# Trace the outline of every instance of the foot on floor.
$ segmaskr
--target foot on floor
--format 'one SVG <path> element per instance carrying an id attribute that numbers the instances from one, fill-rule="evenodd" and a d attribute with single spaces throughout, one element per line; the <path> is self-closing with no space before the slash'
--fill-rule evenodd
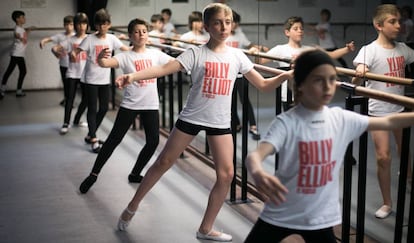
<path id="1" fill-rule="evenodd" d="M 141 182 L 143 178 L 144 177 L 140 175 L 136 175 L 131 173 L 130 175 L 129 173 L 128 180 L 131 183 L 141 183 Z"/>
<path id="2" fill-rule="evenodd" d="M 376 217 L 380 219 L 384 219 L 390 215 L 392 211 L 392 208 L 391 207 L 387 205 L 384 205 L 380 207 L 375 213 L 375 217 Z"/>
<path id="3" fill-rule="evenodd" d="M 127 227 L 128 227 L 130 222 L 132 218 L 135 214 L 135 211 L 132 211 L 127 208 L 129 207 L 125 208 L 120 217 L 118 221 L 118 225 L 117 226 L 119 231 L 125 231 Z"/>
<path id="4" fill-rule="evenodd" d="M 206 240 L 216 241 L 221 242 L 228 242 L 232 241 L 232 236 L 228 234 L 221 232 L 215 231 L 212 229 L 211 231 L 206 234 L 200 233 L 202 232 L 197 231 L 196 236 L 197 239 Z"/>
<path id="5" fill-rule="evenodd" d="M 97 180 L 97 176 L 92 174 L 90 174 L 81 184 L 79 189 L 82 194 L 84 194 L 88 192 L 88 191 L 96 181 Z"/>

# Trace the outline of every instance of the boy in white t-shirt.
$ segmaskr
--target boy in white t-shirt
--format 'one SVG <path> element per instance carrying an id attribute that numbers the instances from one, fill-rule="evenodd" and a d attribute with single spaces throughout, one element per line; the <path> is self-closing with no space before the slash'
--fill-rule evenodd
<path id="1" fill-rule="evenodd" d="M 341 215 L 339 189 L 340 172 L 347 146 L 352 141 L 357 138 L 366 130 L 392 130 L 414 124 L 414 113 L 397 114 L 381 117 L 370 117 L 336 107 L 327 107 L 335 95 L 337 76 L 336 70 L 333 60 L 324 52 L 320 50 L 308 50 L 298 56 L 295 63 L 293 76 L 296 106 L 276 117 L 271 124 L 267 133 L 256 149 L 246 156 L 246 166 L 255 183 L 256 187 L 263 195 L 266 201 L 259 218 L 246 238 L 245 243 L 269 243 L 278 242 L 292 234 L 298 234 L 307 242 L 337 243 L 333 227 L 341 223 Z M 279 155 L 278 169 L 273 174 L 266 171 L 262 166 L 262 162 L 269 156 L 276 153 Z"/>
<path id="2" fill-rule="evenodd" d="M 80 84 L 82 92 L 81 101 L 78 106 L 78 108 L 73 121 L 73 126 L 86 127 L 87 123 L 79 121 L 82 115 L 86 109 L 87 105 L 84 83 L 81 82 L 81 78 L 86 64 L 87 56 L 87 52 L 83 51 L 77 55 L 75 59 L 70 59 L 68 66 L 65 76 L 66 76 L 66 88 L 67 90 L 64 115 L 63 124 L 60 130 L 60 135 L 65 135 L 69 131 L 71 115 L 78 85 Z M 77 49 L 80 44 L 87 36 L 87 32 L 89 24 L 89 20 L 87 14 L 80 12 L 75 15 L 73 21 L 76 32 L 76 34 L 72 36 L 67 40 L 53 48 L 58 50 L 63 49 L 69 53 L 73 50 Z"/>
<path id="3" fill-rule="evenodd" d="M 125 74 L 117 78 L 116 82 L 119 87 L 123 87 L 139 80 L 165 76 L 180 71 L 191 71 L 193 84 L 189 92 L 186 104 L 181 112 L 164 148 L 157 159 L 147 172 L 131 201 L 121 215 L 118 224 L 119 230 L 125 230 L 131 220 L 141 201 L 167 170 L 176 162 L 180 155 L 201 130 L 205 130 L 206 132 L 216 170 L 217 179 L 211 191 L 204 216 L 196 234 L 197 239 L 224 241 L 232 241 L 232 236 L 216 230 L 212 227 L 227 195 L 233 176 L 233 140 L 230 127 L 231 113 L 231 101 L 232 91 L 237 74 L 241 73 L 257 88 L 262 91 L 273 91 L 288 75 L 284 73 L 276 77 L 265 79 L 253 68 L 253 64 L 247 56 L 240 50 L 226 45 L 226 40 L 231 33 L 232 21 L 232 10 L 226 5 L 218 3 L 208 4 L 204 11 L 204 27 L 211 37 L 207 43 L 198 47 L 191 48 L 185 51 L 173 61 L 161 66 L 151 67 L 136 73 Z"/>
<path id="4" fill-rule="evenodd" d="M 159 102 L 157 84 L 157 78 L 140 80 L 127 86 L 115 121 L 112 129 L 108 137 L 105 141 L 96 159 L 90 175 L 84 180 L 80 186 L 81 193 L 86 193 L 95 182 L 101 170 L 115 149 L 120 143 L 132 124 L 139 114 L 145 133 L 146 143 L 139 154 L 134 167 L 128 177 L 129 182 L 134 183 L 139 183 L 142 179 L 141 173 L 145 166 L 149 161 L 157 148 L 159 141 Z M 121 68 L 124 73 L 136 72 L 152 66 L 163 65 L 173 60 L 173 58 L 157 49 L 150 48 L 146 48 L 146 44 L 148 40 L 148 23 L 140 19 L 132 19 L 128 26 L 129 39 L 132 45 L 132 50 L 117 54 L 110 59 L 111 53 L 107 50 L 102 51 L 99 57 L 98 62 L 101 67 L 108 68 Z"/>
<path id="5" fill-rule="evenodd" d="M 284 33 L 288 40 L 286 44 L 277 45 L 269 50 L 266 54 L 272 56 L 294 60 L 299 54 L 305 50 L 314 49 L 315 47 L 304 45 L 302 45 L 302 41 L 304 36 L 304 23 L 302 18 L 298 16 L 292 16 L 287 19 L 284 24 Z M 287 81 L 282 84 L 282 103 L 284 111 L 288 110 L 292 105 L 292 101 L 293 95 L 288 87 Z M 338 58 L 354 50 L 354 45 L 352 41 L 344 47 L 328 53 L 332 58 Z M 290 69 L 290 64 L 285 62 L 279 61 L 274 61 L 279 68 L 286 69 Z M 272 61 L 269 59 L 260 59 L 259 63 L 263 64 Z"/>
<path id="6" fill-rule="evenodd" d="M 22 89 L 24 79 L 27 71 L 25 61 L 25 51 L 27 46 L 28 38 L 27 40 L 29 30 L 27 30 L 22 26 L 26 23 L 25 12 L 18 10 L 12 12 L 12 18 L 16 25 L 14 29 L 13 36 L 13 46 L 10 55 L 10 61 L 8 66 L 3 76 L 1 85 L 0 90 L 0 99 L 4 99 L 6 89 L 6 85 L 11 74 L 16 66 L 17 65 L 19 69 L 19 73 L 18 80 L 17 84 L 16 97 L 23 97 L 26 95 Z"/>
<path id="7" fill-rule="evenodd" d="M 43 49 L 47 43 L 51 42 L 55 44 L 54 48 L 55 47 L 61 44 L 66 41 L 75 34 L 74 29 L 74 20 L 72 15 L 68 15 L 63 18 L 63 22 L 65 31 L 54 35 L 49 37 L 46 37 L 41 40 L 39 44 L 40 48 Z M 66 74 L 67 68 L 68 70 L 69 60 L 68 51 L 65 49 L 60 49 L 52 48 L 52 52 L 59 60 L 59 66 L 64 92 L 64 99 L 59 103 L 64 106 L 66 100 L 69 92 L 67 83 Z"/>
<path id="8" fill-rule="evenodd" d="M 167 8 L 165 8 L 161 10 L 161 15 L 163 18 L 163 23 L 164 21 L 163 27 L 163 31 L 162 31 L 165 35 L 167 37 L 179 37 L 175 27 L 173 23 L 171 21 L 172 12 L 171 9 Z"/>
<path id="9" fill-rule="evenodd" d="M 391 76 L 405 77 L 405 66 L 414 62 L 414 51 L 404 43 L 395 41 L 398 36 L 400 28 L 400 14 L 397 6 L 390 4 L 384 4 L 377 7 L 373 16 L 373 24 L 378 34 L 377 39 L 367 45 L 362 47 L 353 62 L 356 67 L 356 73 L 362 77 L 368 71 L 373 73 Z M 376 148 L 377 170 L 377 175 L 383 199 L 383 205 L 376 211 L 375 216 L 382 219 L 387 217 L 392 211 L 391 186 L 391 160 L 389 136 L 391 131 L 371 131 L 371 135 Z M 370 116 L 379 117 L 402 112 L 405 107 L 398 105 L 371 98 L 368 102 L 368 113 Z M 393 94 L 404 95 L 404 86 L 396 84 L 389 83 L 371 80 L 367 80 L 365 85 L 369 88 L 374 89 Z M 392 130 L 399 154 L 401 152 L 402 134 L 402 128 Z M 355 78 L 351 81 L 356 84 L 363 84 L 364 78 Z M 411 164 L 408 159 L 408 179 L 411 180 Z"/>
<path id="10" fill-rule="evenodd" d="M 71 58 L 75 59 L 77 54 L 83 51 L 87 51 L 87 60 L 82 78 L 85 84 L 86 95 L 87 99 L 87 118 L 89 133 L 84 139 L 87 144 L 91 144 L 92 153 L 98 153 L 101 147 L 101 143 L 95 134 L 97 130 L 104 118 L 108 109 L 110 81 L 110 69 L 100 67 L 97 62 L 99 53 L 104 49 L 108 48 L 112 51 L 118 49 L 125 51 L 130 49 L 129 47 L 123 44 L 115 35 L 107 33 L 111 26 L 111 18 L 108 12 L 104 9 L 100 9 L 95 14 L 94 19 L 95 27 L 97 30 L 94 34 L 88 35 L 81 43 L 77 49 L 71 52 Z M 99 101 L 99 110 L 98 107 L 98 99 Z"/>
<path id="11" fill-rule="evenodd" d="M 177 41 L 173 43 L 174 46 L 178 46 L 186 49 L 195 46 L 195 45 L 204 44 L 209 40 L 209 33 L 204 30 L 203 23 L 203 16 L 201 12 L 197 11 L 193 11 L 188 17 L 188 27 L 191 30 L 181 35 L 180 40 L 184 41 L 185 42 L 181 42 Z M 190 43 L 194 43 L 195 44 L 190 44 Z"/>

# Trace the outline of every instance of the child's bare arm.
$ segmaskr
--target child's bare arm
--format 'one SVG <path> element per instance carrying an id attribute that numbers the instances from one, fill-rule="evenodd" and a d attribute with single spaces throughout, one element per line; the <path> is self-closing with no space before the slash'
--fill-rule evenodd
<path id="1" fill-rule="evenodd" d="M 396 129 L 408 127 L 414 125 L 414 112 L 405 112 L 403 113 L 398 113 L 382 117 L 369 117 L 369 121 L 368 130 L 394 130 Z"/>
<path id="2" fill-rule="evenodd" d="M 356 76 L 352 78 L 351 82 L 356 85 L 360 85 L 364 82 L 364 78 L 365 73 L 369 71 L 368 66 L 364 64 L 358 64 L 356 68 Z"/>
<path id="3" fill-rule="evenodd" d="M 254 69 L 251 70 L 244 75 L 249 82 L 253 84 L 256 88 L 263 92 L 268 92 L 272 91 L 281 85 L 284 81 L 289 80 L 293 80 L 293 70 L 288 71 L 284 71 L 280 74 L 276 76 L 269 78 L 265 78 L 258 72 Z"/>
<path id="4" fill-rule="evenodd" d="M 104 48 L 98 55 L 98 62 L 99 66 L 106 68 L 118 68 L 119 66 L 117 59 L 111 57 L 112 55 L 111 50 L 110 52 L 109 48 Z"/>
<path id="5" fill-rule="evenodd" d="M 350 41 L 352 42 L 347 43 L 345 47 L 339 48 L 333 51 L 329 51 L 327 52 L 329 56 L 333 59 L 337 59 L 351 52 L 355 51 L 355 48 L 354 41 Z"/>
<path id="6" fill-rule="evenodd" d="M 266 142 L 261 142 L 255 150 L 247 155 L 246 160 L 246 166 L 254 181 L 257 188 L 262 194 L 265 198 L 265 200 L 269 200 L 277 205 L 285 201 L 285 196 L 288 192 L 287 188 L 283 185 L 277 177 L 267 172 L 263 169 L 262 164 L 263 160 L 270 154 L 274 153 L 274 147 L 270 144 Z"/>

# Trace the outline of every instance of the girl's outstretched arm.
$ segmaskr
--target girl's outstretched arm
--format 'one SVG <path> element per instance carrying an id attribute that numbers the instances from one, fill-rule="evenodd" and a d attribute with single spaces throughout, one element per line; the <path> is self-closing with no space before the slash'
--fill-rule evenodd
<path id="1" fill-rule="evenodd" d="M 244 75 L 249 82 L 253 84 L 257 89 L 263 92 L 269 92 L 274 90 L 278 87 L 285 81 L 287 80 L 292 81 L 293 79 L 293 70 L 285 71 L 278 75 L 270 78 L 265 78 L 258 72 L 254 69 L 244 74 Z"/>

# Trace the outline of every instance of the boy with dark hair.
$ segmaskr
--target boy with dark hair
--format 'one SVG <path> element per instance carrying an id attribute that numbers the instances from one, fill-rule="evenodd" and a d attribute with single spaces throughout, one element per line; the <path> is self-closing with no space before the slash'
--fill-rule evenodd
<path id="1" fill-rule="evenodd" d="M 28 39 L 27 37 L 29 30 L 26 30 L 23 26 L 26 21 L 24 11 L 17 10 L 12 12 L 11 16 L 16 25 L 14 29 L 14 35 L 13 46 L 10 54 L 11 56 L 9 64 L 3 76 L 2 83 L 0 89 L 0 99 L 3 99 L 5 95 L 6 85 L 9 77 L 17 65 L 19 69 L 19 74 L 16 93 L 16 97 L 24 97 L 26 94 L 22 90 L 23 81 L 26 74 L 26 66 L 24 57 Z"/>
<path id="2" fill-rule="evenodd" d="M 56 45 L 60 45 L 64 42 L 68 41 L 68 39 L 74 35 L 74 18 L 72 15 L 64 16 L 63 22 L 65 31 L 54 35 L 49 37 L 46 37 L 41 40 L 39 45 L 42 50 L 47 43 L 52 42 Z M 59 66 L 64 92 L 64 99 L 59 103 L 64 106 L 66 100 L 69 92 L 68 87 L 66 76 L 66 72 L 68 68 L 69 62 L 69 58 L 67 50 L 61 48 L 60 47 L 58 51 L 56 48 L 52 48 L 52 52 L 59 60 Z"/>

